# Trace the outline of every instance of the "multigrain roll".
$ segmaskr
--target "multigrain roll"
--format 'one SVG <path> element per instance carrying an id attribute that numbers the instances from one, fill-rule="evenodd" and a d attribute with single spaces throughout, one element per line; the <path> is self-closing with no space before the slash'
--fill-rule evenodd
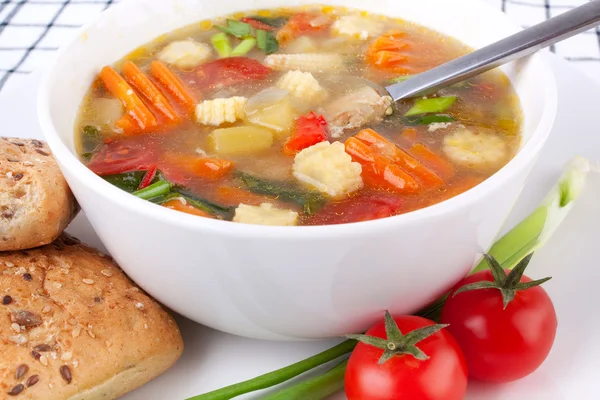
<path id="1" fill-rule="evenodd" d="M 79 243 L 77 239 L 64 235 L 50 245 L 31 250 L 0 253 L 0 310 L 3 316 L 0 321 L 0 399 L 76 400 L 114 399 L 146 383 L 172 366 L 182 353 L 183 344 L 180 332 L 172 317 L 128 279 L 110 257 Z"/>
<path id="2" fill-rule="evenodd" d="M 0 140 L 0 251 L 27 249 L 48 244 L 58 237 L 80 209 L 47 145 L 41 141 L 33 139 L 2 138 Z"/>

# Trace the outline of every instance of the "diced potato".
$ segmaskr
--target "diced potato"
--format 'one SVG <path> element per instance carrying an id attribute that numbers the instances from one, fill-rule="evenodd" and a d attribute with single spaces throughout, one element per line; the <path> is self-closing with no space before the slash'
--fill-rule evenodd
<path id="1" fill-rule="evenodd" d="M 292 54 L 310 53 L 314 53 L 318 51 L 317 45 L 314 40 L 307 36 L 302 36 L 287 44 L 284 49 L 283 49 L 285 53 Z"/>
<path id="2" fill-rule="evenodd" d="M 209 45 L 202 43 L 196 43 L 191 40 L 185 40 L 181 41 L 176 41 L 172 42 L 162 49 L 160 53 L 157 55 L 158 59 L 169 64 L 174 65 L 182 69 L 189 69 L 193 68 L 201 63 L 208 61 L 212 56 L 212 50 Z"/>
<path id="3" fill-rule="evenodd" d="M 271 147 L 273 143 L 273 135 L 271 131 L 265 128 L 250 126 L 243 126 L 239 127 L 225 128 L 214 130 L 209 136 L 209 145 L 217 154 L 237 154 L 257 152 Z"/>
<path id="4" fill-rule="evenodd" d="M 94 123 L 101 126 L 114 126 L 117 121 L 124 115 L 125 110 L 121 100 L 114 98 L 93 98 L 92 101 L 91 109 L 95 111 L 94 116 Z"/>
<path id="5" fill-rule="evenodd" d="M 244 204 L 240 204 L 238 208 L 236 208 L 233 221 L 242 223 L 275 226 L 290 226 L 297 225 L 299 213 L 289 210 L 279 209 L 268 203 L 263 203 L 259 206 L 253 206 Z"/>
<path id="6" fill-rule="evenodd" d="M 332 26 L 332 32 L 334 35 L 356 39 L 365 40 L 377 36 L 382 33 L 384 26 L 383 22 L 369 18 L 356 15 L 341 16 Z"/>
<path id="7" fill-rule="evenodd" d="M 247 119 L 250 123 L 264 127 L 273 130 L 278 138 L 284 137 L 288 135 L 293 127 L 296 115 L 289 93 L 276 89 L 267 89 L 249 100 L 245 110 Z M 267 91 L 275 92 L 274 91 L 282 92 L 283 96 L 273 96 L 268 94 Z M 264 101 L 259 100 L 255 102 L 254 100 L 264 93 L 268 95 L 263 97 Z"/>

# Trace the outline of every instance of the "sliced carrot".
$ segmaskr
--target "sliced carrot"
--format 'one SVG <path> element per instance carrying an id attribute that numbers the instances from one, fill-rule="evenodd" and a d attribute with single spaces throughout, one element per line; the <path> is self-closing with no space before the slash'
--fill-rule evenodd
<path id="1" fill-rule="evenodd" d="M 173 107 L 164 95 L 140 69 L 131 61 L 125 61 L 122 67 L 122 72 L 127 82 L 135 88 L 154 108 L 157 111 L 170 122 L 174 123 L 179 121 L 179 117 Z"/>
<path id="2" fill-rule="evenodd" d="M 162 204 L 164 207 L 189 214 L 205 217 L 212 218 L 212 216 L 208 213 L 195 207 L 185 203 L 178 199 L 173 199 Z"/>
<path id="3" fill-rule="evenodd" d="M 345 145 L 346 152 L 351 156 L 354 161 L 360 163 L 362 167 L 362 178 L 366 185 L 373 188 L 389 190 L 397 193 L 406 194 L 413 194 L 421 192 L 422 188 L 417 181 L 386 157 L 374 151 L 373 148 L 353 137 L 346 140 Z"/>
<path id="4" fill-rule="evenodd" d="M 354 136 L 365 143 L 371 145 L 374 150 L 385 156 L 419 181 L 424 188 L 429 189 L 433 189 L 444 185 L 444 180 L 416 159 L 376 132 L 371 129 L 364 129 Z"/>
<path id="5" fill-rule="evenodd" d="M 401 132 L 400 137 L 400 139 L 406 142 L 411 145 L 418 141 L 418 134 L 415 128 L 406 128 L 405 130 Z"/>
<path id="6" fill-rule="evenodd" d="M 114 69 L 109 66 L 102 67 L 99 77 L 102 81 L 109 92 L 122 101 L 126 110 L 126 115 L 115 124 L 126 132 L 124 133 L 136 133 L 149 131 L 157 126 L 158 122 L 156 118 L 137 95 L 131 87 Z"/>
<path id="7" fill-rule="evenodd" d="M 256 206 L 266 202 L 272 202 L 272 199 L 243 189 L 231 186 L 221 186 L 216 191 L 216 201 L 225 206 L 237 206 L 242 203 L 244 204 Z"/>
<path id="8" fill-rule="evenodd" d="M 174 97 L 181 106 L 185 108 L 188 112 L 193 113 L 197 102 L 194 97 L 177 76 L 168 69 L 164 64 L 159 61 L 153 61 L 150 65 L 150 73 L 155 78 L 165 91 Z"/>
<path id="9" fill-rule="evenodd" d="M 454 176 L 455 170 L 451 163 L 439 155 L 435 153 L 421 143 L 414 143 L 407 152 L 420 161 L 439 175 L 442 179 L 448 180 Z"/>
<path id="10" fill-rule="evenodd" d="M 161 156 L 160 165 L 160 169 L 169 170 L 173 169 L 182 170 L 201 178 L 212 180 L 216 180 L 224 176 L 231 171 L 234 165 L 232 161 L 211 157 L 198 157 L 190 155 L 172 153 L 168 153 Z"/>

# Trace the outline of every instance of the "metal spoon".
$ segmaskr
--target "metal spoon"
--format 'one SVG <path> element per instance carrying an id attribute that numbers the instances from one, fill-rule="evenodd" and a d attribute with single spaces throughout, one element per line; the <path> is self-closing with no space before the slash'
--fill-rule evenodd
<path id="1" fill-rule="evenodd" d="M 596 0 L 519 32 L 499 41 L 429 70 L 418 74 L 404 81 L 389 86 L 385 88 L 394 101 L 409 97 L 426 95 L 494 68 L 530 54 L 589 29 L 600 24 L 600 0 Z"/>

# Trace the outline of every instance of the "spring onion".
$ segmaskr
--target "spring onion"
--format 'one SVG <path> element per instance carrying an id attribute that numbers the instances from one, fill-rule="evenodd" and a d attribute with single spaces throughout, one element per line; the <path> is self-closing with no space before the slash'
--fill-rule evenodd
<path id="1" fill-rule="evenodd" d="M 456 120 L 452 117 L 445 114 L 433 114 L 429 115 L 425 115 L 420 117 L 414 118 L 404 118 L 406 125 L 426 125 L 434 123 L 441 123 L 452 122 Z"/>
<path id="2" fill-rule="evenodd" d="M 406 117 L 416 115 L 430 113 L 441 113 L 447 110 L 456 100 L 456 96 L 446 96 L 442 97 L 426 98 L 417 99 L 414 104 L 413 107 L 406 112 L 404 116 Z"/>
<path id="3" fill-rule="evenodd" d="M 414 76 L 415 75 L 403 75 L 405 76 L 400 76 L 393 78 L 388 81 L 389 84 L 399 83 L 404 81 Z"/>
<path id="4" fill-rule="evenodd" d="M 273 32 L 258 29 L 256 32 L 257 45 L 259 49 L 263 50 L 267 54 L 271 54 L 275 52 L 279 49 L 279 44 Z"/>
<path id="5" fill-rule="evenodd" d="M 251 36 L 252 30 L 252 26 L 244 22 L 228 19 L 227 22 L 227 27 L 215 26 L 218 29 L 225 33 L 227 33 L 238 38 L 246 38 Z"/>
<path id="6" fill-rule="evenodd" d="M 569 163 L 560 179 L 543 201 L 531 214 L 496 242 L 489 250 L 489 254 L 496 258 L 504 268 L 512 268 L 527 255 L 536 251 L 544 245 L 572 208 L 574 202 L 580 195 L 584 187 L 587 175 L 591 168 L 589 161 L 581 157 L 576 157 Z M 483 259 L 473 272 L 483 270 L 487 265 Z"/>
<path id="7" fill-rule="evenodd" d="M 277 28 L 278 28 L 286 24 L 288 20 L 288 18 L 284 17 L 269 17 L 253 16 L 249 17 L 249 18 L 263 23 L 270 26 Z"/>
<path id="8" fill-rule="evenodd" d="M 543 246 L 566 216 L 573 206 L 573 202 L 579 197 L 585 185 L 586 178 L 591 168 L 588 160 L 577 156 L 567 166 L 559 181 L 537 209 L 494 244 L 488 253 L 493 256 L 506 268 L 511 269 L 529 254 Z M 225 400 L 250 392 L 267 388 L 281 383 L 319 366 L 332 361 L 352 351 L 357 342 L 350 339 L 326 351 L 289 366 L 234 385 L 205 394 L 194 397 L 187 400 Z M 289 387 L 281 391 L 263 398 L 263 400 L 303 399 L 320 400 L 332 394 L 331 390 L 343 387 L 346 363 L 345 361 L 324 374 Z M 440 309 L 445 298 L 441 298 L 433 306 L 416 314 L 429 317 L 433 309 Z M 472 273 L 484 269 L 488 264 L 483 260 Z"/>
<path id="9" fill-rule="evenodd" d="M 338 358 L 352 351 L 357 343 L 353 340 L 347 340 L 327 350 L 303 360 L 273 372 L 267 373 L 246 381 L 242 382 L 204 394 L 192 397 L 186 400 L 225 400 L 248 393 L 277 385 L 315 368 Z"/>
<path id="10" fill-rule="evenodd" d="M 263 397 L 262 400 L 288 400 L 323 399 L 344 388 L 344 376 L 348 360 L 344 360 L 343 362 L 337 365 L 323 374 L 301 382 L 270 395 Z"/>
<path id="11" fill-rule="evenodd" d="M 205 199 L 199 197 L 188 191 L 184 189 L 179 188 L 174 190 L 171 199 L 175 197 L 181 197 L 186 200 L 186 202 L 195 207 L 210 214 L 218 216 L 226 220 L 231 220 L 233 216 L 234 209 L 230 207 L 226 207 L 209 201 Z"/>
<path id="12" fill-rule="evenodd" d="M 154 198 L 168 194 L 171 189 L 172 184 L 164 180 L 160 180 L 145 188 L 134 192 L 132 194 L 140 198 L 145 200 L 149 200 Z"/>
<path id="13" fill-rule="evenodd" d="M 243 56 L 247 54 L 249 52 L 256 46 L 256 42 L 257 42 L 255 38 L 250 37 L 243 40 L 235 47 L 231 53 L 231 56 Z"/>
<path id="14" fill-rule="evenodd" d="M 221 33 L 216 34 L 211 37 L 211 42 L 213 46 L 221 58 L 229 57 L 232 53 L 232 49 L 230 41 L 228 37 L 225 33 L 221 32 Z"/>

